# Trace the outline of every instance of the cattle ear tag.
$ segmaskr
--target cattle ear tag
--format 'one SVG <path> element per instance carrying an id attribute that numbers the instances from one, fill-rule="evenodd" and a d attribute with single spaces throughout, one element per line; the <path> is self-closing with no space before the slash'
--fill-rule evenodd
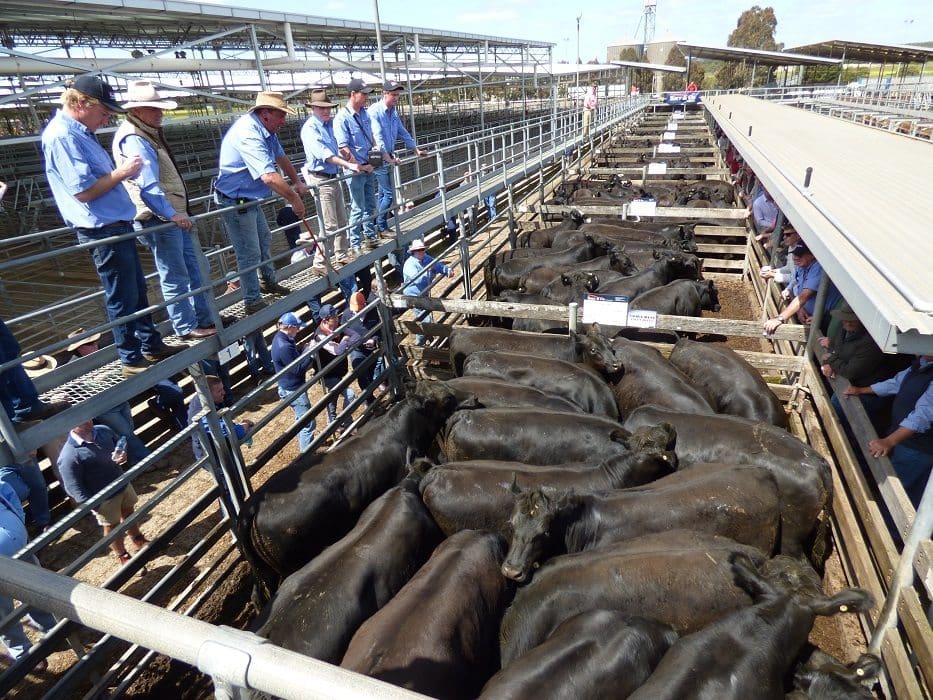
<path id="1" fill-rule="evenodd" d="M 860 676 L 864 676 L 865 674 L 865 670 L 861 668 L 860 668 L 856 670 L 856 675 Z"/>
<path id="2" fill-rule="evenodd" d="M 842 605 L 840 605 L 840 612 L 845 612 L 848 610 L 848 606 L 844 604 Z"/>

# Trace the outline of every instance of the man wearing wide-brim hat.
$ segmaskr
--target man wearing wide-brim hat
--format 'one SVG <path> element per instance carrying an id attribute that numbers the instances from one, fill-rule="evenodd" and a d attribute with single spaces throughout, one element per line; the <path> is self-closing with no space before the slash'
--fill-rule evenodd
<path id="1" fill-rule="evenodd" d="M 76 77 L 62 95 L 62 106 L 43 131 L 41 139 L 48 183 L 63 220 L 76 231 L 78 242 L 82 244 L 96 243 L 100 240 L 132 232 L 136 208 L 122 183 L 138 175 L 143 166 L 143 159 L 138 156 L 128 157 L 118 168 L 93 134 L 109 122 L 112 114 L 124 110 L 116 101 L 113 88 L 97 75 L 85 74 Z M 139 312 L 149 306 L 144 277 L 134 238 L 113 243 L 99 244 L 89 250 L 103 287 L 108 317 L 111 321 Z M 178 350 L 165 345 L 149 314 L 112 327 L 114 342 L 126 376 L 146 371 L 149 361 L 156 361 Z"/>
<path id="2" fill-rule="evenodd" d="M 159 228 L 141 237 L 153 252 L 168 313 L 176 334 L 185 341 L 204 338 L 216 334 L 207 299 L 200 294 L 173 302 L 174 298 L 203 286 L 197 259 L 200 251 L 189 234 L 193 234 L 193 223 L 189 217 L 189 200 L 186 186 L 162 130 L 164 111 L 177 109 L 177 103 L 161 96 L 150 81 L 137 81 L 130 84 L 124 105 L 127 115 L 115 134 L 112 145 L 114 159 L 118 165 L 133 157 L 142 158 L 143 166 L 137 176 L 126 181 L 125 185 L 136 207 L 135 222 L 144 229 Z"/>
<path id="3" fill-rule="evenodd" d="M 271 259 L 271 231 L 258 202 L 275 192 L 287 200 L 297 217 L 305 217 L 305 207 L 302 196 L 307 190 L 284 151 L 277 134 L 289 116 L 296 116 L 296 111 L 287 105 L 282 94 L 277 92 L 260 92 L 248 113 L 237 119 L 223 137 L 219 157 L 219 172 L 215 185 L 216 202 L 225 208 L 221 215 L 236 256 L 246 309 L 249 314 L 266 306 L 261 297 L 262 291 L 283 296 L 291 293 L 289 289 L 277 283 Z M 290 185 L 276 169 L 281 168 L 290 181 Z M 260 265 L 261 284 L 255 268 Z"/>
<path id="4" fill-rule="evenodd" d="M 313 88 L 306 106 L 313 112 L 302 127 L 300 134 L 306 158 L 306 171 L 310 180 L 309 184 L 315 186 L 323 232 L 319 243 L 323 244 L 327 256 L 332 258 L 332 265 L 336 267 L 348 260 L 347 225 L 346 207 L 341 184 L 337 179 L 341 167 L 356 173 L 362 167 L 341 157 L 333 127 L 333 109 L 339 105 L 330 99 L 324 88 Z M 325 252 L 318 249 L 314 253 L 313 269 L 320 274 L 326 273 L 324 257 Z"/>

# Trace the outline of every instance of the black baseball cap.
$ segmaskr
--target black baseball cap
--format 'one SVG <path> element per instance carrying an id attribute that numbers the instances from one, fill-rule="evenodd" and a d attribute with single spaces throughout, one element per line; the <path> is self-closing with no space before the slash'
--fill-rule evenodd
<path id="1" fill-rule="evenodd" d="M 387 80 L 383 85 L 383 92 L 393 92 L 400 91 L 404 90 L 404 86 L 400 83 L 396 81 L 392 80 Z"/>
<path id="2" fill-rule="evenodd" d="M 370 93 L 374 90 L 372 87 L 366 85 L 362 79 L 356 78 L 350 80 L 347 87 L 349 93 L 355 92 Z"/>
<path id="3" fill-rule="evenodd" d="M 805 243 L 802 242 L 797 245 L 789 249 L 789 253 L 796 256 L 807 254 L 811 252 L 809 248 Z"/>
<path id="4" fill-rule="evenodd" d="M 98 75 L 87 74 L 83 74 L 76 77 L 71 86 L 80 93 L 97 100 L 112 112 L 124 113 L 126 110 L 116 101 L 113 88 Z"/>

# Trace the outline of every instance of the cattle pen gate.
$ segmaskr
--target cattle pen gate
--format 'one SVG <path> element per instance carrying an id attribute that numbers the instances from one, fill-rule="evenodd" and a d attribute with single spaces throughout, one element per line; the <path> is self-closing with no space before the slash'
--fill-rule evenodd
<path id="1" fill-rule="evenodd" d="M 696 222 L 696 242 L 706 278 L 743 291 L 749 302 L 745 319 L 706 312 L 701 318 L 657 315 L 651 330 L 656 334 L 687 333 L 733 341 L 742 357 L 762 374 L 789 414 L 791 433 L 820 452 L 832 466 L 834 490 L 832 529 L 834 547 L 826 586 L 858 586 L 869 590 L 880 604 L 872 613 L 859 616 L 859 629 L 828 628 L 824 633 L 844 637 L 841 646 L 850 661 L 867 648 L 885 661 L 880 690 L 885 697 L 910 698 L 929 697 L 933 681 L 933 640 L 927 615 L 932 587 L 929 502 L 917 516 L 887 460 L 867 457 L 869 472 L 863 471 L 834 411 L 803 326 L 783 324 L 773 336 L 763 339 L 761 320 L 776 312 L 779 291 L 756 273 L 770 257 L 748 231 L 744 206 L 709 208 L 657 205 L 643 220 Z M 207 484 L 197 501 L 178 506 L 176 520 L 159 535 L 166 546 L 192 527 L 199 532 L 182 559 L 139 602 L 76 580 L 16 562 L 0 571 L 0 586 L 18 599 L 44 607 L 63 620 L 38 646 L 41 653 L 66 644 L 80 659 L 51 686 L 39 689 L 42 696 L 120 697 L 154 671 L 156 652 L 191 665 L 213 681 L 217 697 L 234 697 L 237 688 L 252 687 L 283 697 L 413 697 L 412 693 L 282 650 L 248 633 L 191 619 L 216 599 L 235 598 L 245 603 L 243 591 L 230 591 L 224 580 L 239 569 L 239 587 L 245 588 L 244 567 L 229 533 L 229 516 L 237 513 L 257 471 L 272 463 L 299 429 L 292 426 L 251 454 L 229 440 L 202 460 L 219 479 L 211 483 L 196 463 L 183 468 L 161 496 L 167 498 L 187 481 L 200 479 Z M 580 205 L 553 202 L 557 188 L 578 180 L 604 181 L 621 171 L 635 186 L 683 182 L 669 177 L 717 180 L 729 177 L 710 131 L 715 116 L 696 111 L 681 113 L 678 132 L 686 143 L 689 133 L 699 144 L 682 149 L 689 165 L 660 170 L 646 162 L 643 141 L 652 140 L 648 160 L 656 159 L 660 137 L 673 118 L 668 108 L 639 106 L 625 112 L 586 141 L 532 164 L 504 160 L 496 177 L 478 179 L 443 204 L 457 212 L 461 235 L 453 244 L 431 230 L 428 241 L 438 258 L 455 264 L 460 274 L 452 282 L 438 281 L 429 297 L 409 297 L 389 290 L 384 259 L 378 259 L 376 280 L 381 292 L 380 310 L 387 368 L 382 378 L 399 397 L 404 378 L 446 378 L 453 376 L 446 341 L 452 327 L 491 316 L 565 321 L 569 329 L 581 328 L 583 309 L 490 301 L 484 298 L 482 263 L 488 256 L 514 246 L 520 233 L 535 230 L 570 212 L 627 219 L 637 216 L 630 204 Z M 143 555 L 111 577 L 105 587 L 116 591 L 151 564 Z M 495 219 L 484 221 L 467 207 L 491 193 L 504 205 Z M 364 394 L 343 411 L 353 429 L 370 417 Z M 868 435 L 872 429 L 861 409 L 845 408 L 857 435 Z M 14 667 L 0 677 L 0 694 L 10 692 L 28 671 Z M 176 449 L 196 432 L 210 440 L 199 423 L 173 436 L 164 450 Z M 75 622 L 105 634 L 86 650 Z M 230 411 L 208 416 L 228 424 L 257 392 L 251 392 Z M 109 496 L 105 491 L 62 523 L 60 531 L 79 521 L 91 506 Z M 155 454 L 127 473 L 127 481 L 143 474 L 161 455 Z M 221 614 L 210 622 L 232 624 L 237 612 L 212 604 Z M 409 309 L 433 311 L 432 321 L 419 322 Z M 416 347 L 408 338 L 418 332 L 430 338 L 426 347 Z M 291 409 L 279 402 L 259 424 Z M 666 355 L 672 345 L 655 336 L 650 343 Z M 195 683 L 174 665 L 175 683 Z M 87 560 L 107 544 L 105 540 L 81 556 Z M 156 501 L 139 509 L 136 520 L 143 519 Z M 327 401 L 323 396 L 314 406 L 320 412 Z M 354 380 L 349 375 L 335 391 Z M 318 437 L 321 446 L 331 429 Z"/>

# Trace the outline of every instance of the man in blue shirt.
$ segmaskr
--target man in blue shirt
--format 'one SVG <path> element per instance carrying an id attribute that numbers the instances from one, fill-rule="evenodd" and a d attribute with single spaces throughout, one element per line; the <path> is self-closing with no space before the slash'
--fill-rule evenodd
<path id="1" fill-rule="evenodd" d="M 52 118 L 41 137 L 47 177 L 55 202 L 65 223 L 75 229 L 79 243 L 84 244 L 131 232 L 136 210 L 122 182 L 138 175 L 144 164 L 139 155 L 129 158 L 115 170 L 110 157 L 94 136 L 96 131 L 108 123 L 112 114 L 124 111 L 115 101 L 112 88 L 98 76 L 85 74 L 77 77 L 74 82 L 62 95 L 62 107 Z M 108 317 L 111 321 L 137 312 L 149 306 L 145 281 L 134 238 L 113 243 L 99 244 L 90 251 L 102 284 Z M 165 345 L 150 316 L 146 315 L 113 327 L 112 331 L 125 377 L 145 371 L 149 362 L 155 362 L 180 350 Z"/>
<path id="2" fill-rule="evenodd" d="M 328 256 L 336 255 L 332 260 L 335 268 L 348 259 L 346 207 L 341 184 L 337 178 L 342 167 L 354 173 L 362 172 L 360 164 L 345 159 L 340 156 L 332 119 L 334 107 L 339 105 L 330 101 L 324 89 L 314 89 L 307 105 L 313 112 L 302 127 L 300 134 L 306 157 L 306 166 L 311 185 L 316 185 L 320 219 L 322 223 L 323 243 Z M 312 269 L 319 274 L 326 274 L 323 251 L 316 249 Z"/>
<path id="3" fill-rule="evenodd" d="M 426 253 L 426 247 L 424 241 L 416 238 L 411 244 L 409 249 L 410 255 L 405 261 L 403 267 L 403 294 L 409 296 L 426 296 L 435 274 L 441 274 L 451 278 L 455 275 L 452 268 L 440 262 L 435 262 L 433 258 Z M 430 322 L 433 317 L 429 310 L 416 310 L 414 320 L 422 322 Z M 425 345 L 426 339 L 423 334 L 416 334 L 415 345 L 420 346 Z"/>
<path id="4" fill-rule="evenodd" d="M 278 381 L 278 396 L 284 399 L 301 387 L 306 382 L 306 374 L 314 361 L 314 355 L 297 346 L 295 338 L 300 329 L 306 327 L 293 312 L 288 312 L 279 318 L 277 331 L 273 337 L 271 353 L 276 373 L 283 371 Z M 306 389 L 294 397 L 290 404 L 294 412 L 297 421 L 310 410 L 311 405 Z M 299 448 L 301 452 L 306 451 L 313 441 L 316 422 L 312 419 L 309 424 L 303 427 L 299 433 Z"/>
<path id="5" fill-rule="evenodd" d="M 235 252 L 247 314 L 266 307 L 261 297 L 261 291 L 283 296 L 290 293 L 289 289 L 277 283 L 271 259 L 271 232 L 259 201 L 272 195 L 273 191 L 287 200 L 298 217 L 305 217 L 305 207 L 301 196 L 307 189 L 284 152 L 277 135 L 288 117 L 298 113 L 287 106 L 281 92 L 259 92 L 253 109 L 237 119 L 223 137 L 219 157 L 219 172 L 215 185 L 216 202 L 227 209 L 222 214 L 227 234 Z M 291 187 L 276 168 L 281 168 L 291 181 Z M 261 285 L 257 273 L 257 267 L 262 277 Z"/>
<path id="6" fill-rule="evenodd" d="M 223 380 L 219 376 L 207 374 L 204 378 L 207 384 L 212 404 L 212 410 L 225 405 L 226 393 Z M 200 396 L 196 393 L 189 404 L 187 416 L 189 425 L 198 419 L 206 432 L 210 435 L 210 425 L 206 416 L 198 416 L 203 410 Z M 254 427 L 254 423 L 248 419 L 242 419 L 241 421 L 233 424 L 235 437 L 239 442 L 245 438 L 248 431 Z M 192 448 L 195 459 L 200 460 L 205 456 L 205 449 L 198 432 L 193 432 L 192 437 Z M 229 436 L 226 421 L 220 420 L 221 433 L 225 436 Z M 204 465 L 204 468 L 209 470 L 209 465 Z"/>
<path id="7" fill-rule="evenodd" d="M 136 208 L 135 219 L 143 229 L 161 227 L 156 231 L 145 234 L 142 239 L 152 250 L 159 275 L 163 296 L 168 305 L 167 310 L 176 334 L 184 340 L 195 340 L 216 334 L 209 306 L 203 293 L 174 302 L 174 298 L 203 286 L 199 263 L 199 251 L 191 240 L 194 235 L 193 223 L 188 215 L 188 192 L 183 178 L 171 153 L 161 127 L 164 111 L 177 108 L 176 102 L 162 98 L 149 81 L 138 81 L 130 84 L 124 109 L 128 110 L 126 118 L 115 133 L 112 145 L 114 160 L 118 165 L 135 155 L 142 159 L 143 166 L 138 175 L 124 183 Z"/>
<path id="8" fill-rule="evenodd" d="M 892 378 L 863 387 L 849 386 L 843 392 L 846 397 L 867 394 L 882 396 L 895 396 L 891 411 L 891 427 L 886 437 L 872 440 L 868 443 L 869 452 L 876 458 L 888 456 L 906 492 L 915 506 L 919 504 L 933 465 L 933 355 L 920 356 L 909 368 L 898 373 Z"/>
<path id="9" fill-rule="evenodd" d="M 377 200 L 378 214 L 376 220 L 377 233 L 382 237 L 392 237 L 388 233 L 387 212 L 391 209 L 394 198 L 394 186 L 390 164 L 397 166 L 402 163 L 395 153 L 395 145 L 399 137 L 408 149 L 413 150 L 420 156 L 426 156 L 428 151 L 418 148 L 414 140 L 403 124 L 397 110 L 397 105 L 403 86 L 398 82 L 390 80 L 383 84 L 383 99 L 369 107 L 367 111 L 372 124 L 373 134 L 376 147 L 382 151 L 383 164 L 373 170 L 378 192 Z"/>
<path id="10" fill-rule="evenodd" d="M 375 211 L 375 185 L 373 173 L 373 166 L 369 164 L 369 153 L 375 146 L 371 123 L 365 106 L 372 89 L 359 79 L 352 79 L 348 85 L 348 102 L 338 113 L 334 120 L 334 132 L 336 136 L 340 155 L 345 161 L 358 164 L 359 168 L 348 183 L 351 201 L 349 242 L 351 253 L 359 254 L 365 238 L 365 246 L 368 250 L 377 246 L 373 218 Z"/>
<path id="11" fill-rule="evenodd" d="M 796 316 L 801 323 L 809 324 L 815 309 L 816 298 L 823 273 L 821 266 L 807 245 L 802 241 L 788 251 L 793 256 L 794 266 L 793 282 L 782 293 L 782 298 L 789 302 L 778 316 L 765 322 L 764 329 L 767 334 L 773 333 L 776 328 Z M 830 281 L 824 308 L 826 312 L 823 319 L 824 324 L 828 323 L 829 313 L 841 300 L 841 295 Z"/>

